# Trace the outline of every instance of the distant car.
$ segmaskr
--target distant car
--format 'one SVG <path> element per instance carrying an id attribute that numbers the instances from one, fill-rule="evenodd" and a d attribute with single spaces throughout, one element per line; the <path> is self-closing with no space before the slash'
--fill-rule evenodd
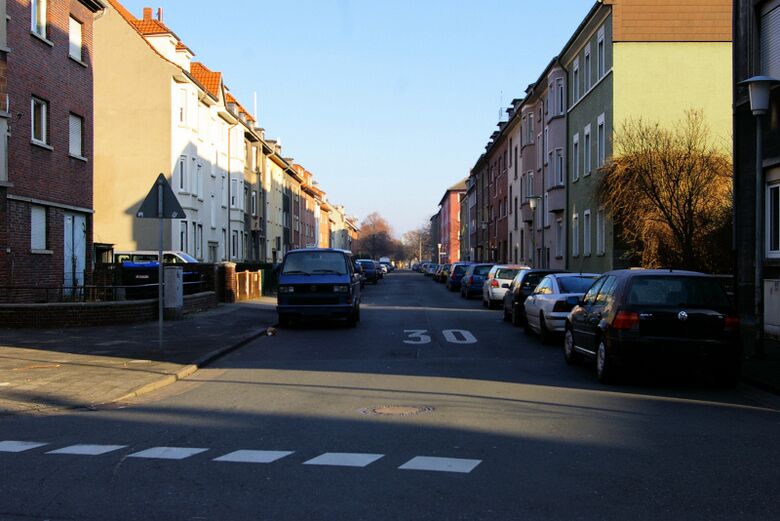
<path id="1" fill-rule="evenodd" d="M 562 335 L 565 330 L 565 323 L 568 315 L 599 275 L 594 273 L 559 273 L 545 276 L 525 301 L 525 329 L 527 333 L 533 332 L 538 333 L 543 343 L 550 343 L 555 335 Z"/>
<path id="2" fill-rule="evenodd" d="M 704 366 L 721 385 L 734 386 L 740 378 L 741 349 L 738 316 L 719 280 L 713 276 L 690 271 L 630 269 L 607 272 L 595 281 L 569 315 L 565 325 L 564 354 L 567 364 L 577 363 L 584 358 L 596 359 L 596 376 L 600 382 L 616 381 L 629 366 L 645 368 L 655 364 L 667 370 L 683 368 L 689 371 L 691 364 Z"/>
<path id="3" fill-rule="evenodd" d="M 461 284 L 461 280 L 466 271 L 468 267 L 471 263 L 467 262 L 457 262 L 452 264 L 449 275 L 446 281 L 446 287 L 451 291 L 456 291 L 460 290 Z"/>
<path id="4" fill-rule="evenodd" d="M 280 326 L 287 327 L 295 318 L 344 318 L 350 326 L 355 326 L 360 319 L 360 278 L 355 274 L 351 253 L 344 250 L 315 248 L 309 249 L 292 250 L 285 255 L 279 274 L 279 288 L 277 300 L 277 310 Z"/>
<path id="5" fill-rule="evenodd" d="M 385 271 L 382 269 L 382 265 L 378 262 L 380 261 L 373 261 L 375 268 L 376 268 L 379 279 L 383 279 L 384 277 Z"/>
<path id="6" fill-rule="evenodd" d="M 138 250 L 134 251 L 114 251 L 113 255 L 115 263 L 145 263 L 158 261 L 158 251 L 146 250 Z M 199 263 L 197 259 L 183 251 L 163 251 L 163 265 L 178 264 Z"/>
<path id="7" fill-rule="evenodd" d="M 383 264 L 384 263 L 379 263 L 379 267 L 381 270 L 383 274 L 387 274 L 389 270 L 388 269 L 387 265 Z"/>
<path id="8" fill-rule="evenodd" d="M 435 263 L 428 263 L 425 267 L 423 272 L 424 276 L 428 277 L 428 276 L 432 277 L 436 271 L 438 269 L 439 265 Z"/>
<path id="9" fill-rule="evenodd" d="M 373 260 L 367 259 L 360 259 L 356 261 L 360 266 L 363 272 L 364 278 L 367 283 L 377 284 L 379 279 L 379 274 L 375 264 Z"/>
<path id="10" fill-rule="evenodd" d="M 528 269 L 528 266 L 516 265 L 496 265 L 492 267 L 483 286 L 482 297 L 483 306 L 493 309 L 495 307 L 500 307 L 503 301 L 504 296 L 508 289 L 510 284 L 520 269 Z"/>
<path id="11" fill-rule="evenodd" d="M 449 275 L 450 264 L 441 264 L 436 272 L 433 277 L 433 280 L 440 283 L 444 283 Z"/>
<path id="12" fill-rule="evenodd" d="M 494 264 L 490 263 L 477 263 L 469 266 L 461 281 L 461 285 L 460 294 L 462 298 L 468 299 L 474 296 L 481 295 L 484 282 L 487 276 Z"/>
<path id="13" fill-rule="evenodd" d="M 548 274 L 562 272 L 565 270 L 543 269 L 522 269 L 517 274 L 510 284 L 507 292 L 504 296 L 503 305 L 504 315 L 504 319 L 509 321 L 516 326 L 522 326 L 525 322 L 525 313 L 524 304 L 525 300 L 533 291 L 541 280 Z"/>

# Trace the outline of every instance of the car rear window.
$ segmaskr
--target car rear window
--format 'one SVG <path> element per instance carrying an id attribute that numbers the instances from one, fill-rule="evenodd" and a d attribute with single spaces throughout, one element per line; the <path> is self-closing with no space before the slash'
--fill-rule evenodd
<path id="1" fill-rule="evenodd" d="M 543 273 L 529 273 L 523 280 L 522 285 L 533 289 L 538 285 L 541 280 L 547 274 Z"/>
<path id="2" fill-rule="evenodd" d="M 491 265 L 487 265 L 483 266 L 478 266 L 474 268 L 474 275 L 485 276 L 488 274 L 492 267 Z"/>
<path id="3" fill-rule="evenodd" d="M 467 269 L 467 266 L 461 265 L 457 266 L 456 266 L 453 271 L 453 274 L 457 275 L 461 275 L 464 274 Z"/>
<path id="4" fill-rule="evenodd" d="M 513 269 L 501 268 L 496 271 L 495 278 L 498 279 L 505 279 L 512 280 L 518 272 L 518 269 Z"/>
<path id="5" fill-rule="evenodd" d="M 320 251 L 313 251 L 311 252 L 298 252 L 288 254 L 285 259 L 282 274 L 287 274 L 291 275 L 300 274 L 306 275 L 319 274 L 333 274 L 344 275 L 348 273 L 346 259 L 344 254 L 338 252 Z"/>
<path id="6" fill-rule="evenodd" d="M 631 283 L 627 301 L 628 305 L 671 307 L 725 308 L 730 306 L 728 297 L 717 279 L 705 277 L 671 276 L 655 276 L 651 277 L 635 277 Z"/>
<path id="7" fill-rule="evenodd" d="M 596 279 L 596 277 L 563 277 L 558 279 L 558 283 L 562 293 L 585 293 L 590 287 Z"/>

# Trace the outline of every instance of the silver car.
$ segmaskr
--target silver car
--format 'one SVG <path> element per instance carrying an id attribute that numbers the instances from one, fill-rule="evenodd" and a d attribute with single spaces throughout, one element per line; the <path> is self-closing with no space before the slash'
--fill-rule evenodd
<path id="1" fill-rule="evenodd" d="M 489 272 L 483 285 L 482 300 L 483 306 L 493 309 L 500 306 L 503 302 L 504 297 L 512 281 L 518 272 L 522 269 L 528 269 L 528 266 L 518 265 L 511 265 L 505 264 L 503 265 L 494 265 Z"/>
<path id="2" fill-rule="evenodd" d="M 525 326 L 526 333 L 535 332 L 539 334 L 543 343 L 549 343 L 555 334 L 564 334 L 566 317 L 594 282 L 601 275 L 593 273 L 557 273 L 545 276 L 526 300 L 524 304 L 526 317 Z"/>

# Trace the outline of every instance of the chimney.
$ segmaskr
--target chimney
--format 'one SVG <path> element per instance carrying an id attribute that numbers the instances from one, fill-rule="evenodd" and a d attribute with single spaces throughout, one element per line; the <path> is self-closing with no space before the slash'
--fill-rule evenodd
<path id="1" fill-rule="evenodd" d="M 161 7 L 159 7 L 157 11 L 157 20 L 161 22 L 163 22 L 163 8 Z"/>
<path id="2" fill-rule="evenodd" d="M 152 8 L 150 7 L 144 7 L 143 10 L 143 20 L 151 20 L 152 18 Z"/>

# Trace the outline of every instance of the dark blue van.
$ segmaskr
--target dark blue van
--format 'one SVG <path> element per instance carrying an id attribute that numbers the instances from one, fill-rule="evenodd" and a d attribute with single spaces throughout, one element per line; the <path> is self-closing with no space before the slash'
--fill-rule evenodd
<path id="1" fill-rule="evenodd" d="M 325 248 L 291 250 L 285 256 L 279 274 L 279 286 L 277 302 L 277 310 L 280 327 L 289 326 L 293 319 L 314 318 L 344 318 L 350 326 L 354 326 L 360 319 L 361 279 L 355 268 L 351 252 L 344 250 Z"/>

